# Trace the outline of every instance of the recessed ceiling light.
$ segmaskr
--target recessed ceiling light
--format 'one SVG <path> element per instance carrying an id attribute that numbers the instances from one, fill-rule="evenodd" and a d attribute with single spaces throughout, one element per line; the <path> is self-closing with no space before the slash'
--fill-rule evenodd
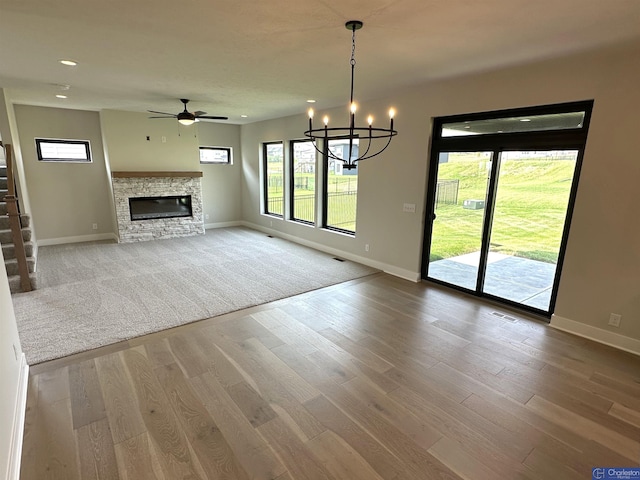
<path id="1" fill-rule="evenodd" d="M 247 118 L 248 116 L 243 114 L 242 116 L 241 114 L 241 118 Z"/>
<path id="2" fill-rule="evenodd" d="M 55 96 L 60 99 L 64 99 L 69 98 L 66 95 L 58 94 Z"/>
<path id="3" fill-rule="evenodd" d="M 305 102 L 310 103 L 316 103 L 316 100 L 312 99 L 309 99 Z"/>
<path id="4" fill-rule="evenodd" d="M 528 118 L 524 118 L 519 120 L 522 122 L 529 122 L 532 120 Z"/>
<path id="5" fill-rule="evenodd" d="M 75 61 L 66 59 L 63 59 L 59 61 L 62 64 L 68 66 L 75 66 L 78 64 Z"/>

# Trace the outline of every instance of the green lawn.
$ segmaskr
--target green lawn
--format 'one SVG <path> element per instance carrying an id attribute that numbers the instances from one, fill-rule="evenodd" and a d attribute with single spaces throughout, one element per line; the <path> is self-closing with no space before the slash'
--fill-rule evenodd
<path id="1" fill-rule="evenodd" d="M 557 260 L 575 163 L 572 157 L 568 156 L 562 159 L 532 159 L 503 161 L 499 179 L 491 240 L 491 251 L 553 263 Z M 467 210 L 462 207 L 463 201 L 469 199 L 484 200 L 488 174 L 485 161 L 468 155 L 450 158 L 450 162 L 440 164 L 438 176 L 440 180 L 456 179 L 460 180 L 457 205 L 438 204 L 436 211 L 437 218 L 434 223 L 431 256 L 432 261 L 478 251 L 480 248 L 484 210 Z"/>

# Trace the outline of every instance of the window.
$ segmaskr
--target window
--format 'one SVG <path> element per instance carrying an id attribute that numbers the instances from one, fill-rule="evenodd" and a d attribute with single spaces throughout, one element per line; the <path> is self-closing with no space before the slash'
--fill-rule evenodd
<path id="1" fill-rule="evenodd" d="M 91 159 L 90 142 L 85 140 L 46 139 L 36 138 L 35 141 L 36 145 L 37 157 L 39 161 L 60 162 L 72 162 L 91 163 Z"/>
<path id="2" fill-rule="evenodd" d="M 265 214 L 273 215 L 282 217 L 284 212 L 284 147 L 282 142 L 270 142 L 263 144 L 263 170 L 264 210 Z"/>
<path id="3" fill-rule="evenodd" d="M 356 234 L 356 218 L 358 175 L 358 168 L 348 170 L 343 168 L 343 162 L 332 159 L 325 154 L 324 163 L 325 172 L 324 179 L 324 190 L 323 227 L 328 229 L 350 234 Z M 340 158 L 345 158 L 349 153 L 349 140 L 329 140 L 328 147 L 331 152 Z M 351 158 L 358 158 L 358 141 L 356 138 Z"/>
<path id="4" fill-rule="evenodd" d="M 292 220 L 304 223 L 311 224 L 315 224 L 315 209 L 316 205 L 315 200 L 316 191 L 315 187 L 316 175 L 316 149 L 311 141 L 291 141 L 290 146 L 291 149 L 290 178 L 291 185 L 290 190 L 290 205 L 291 209 L 290 216 Z"/>
<path id="5" fill-rule="evenodd" d="M 199 146 L 200 162 L 202 164 L 232 164 L 232 149 L 229 147 Z"/>

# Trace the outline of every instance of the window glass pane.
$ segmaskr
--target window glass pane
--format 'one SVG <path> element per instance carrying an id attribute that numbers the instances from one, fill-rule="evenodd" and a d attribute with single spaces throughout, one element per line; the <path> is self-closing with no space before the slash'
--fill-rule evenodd
<path id="1" fill-rule="evenodd" d="M 442 129 L 442 137 L 464 136 L 490 134 L 539 131 L 560 130 L 582 128 L 584 123 L 585 111 L 552 114 L 511 117 L 491 119 L 467 121 L 443 124 Z"/>
<path id="2" fill-rule="evenodd" d="M 225 147 L 199 147 L 200 157 L 200 163 L 210 163 L 231 164 L 231 148 Z"/>
<path id="3" fill-rule="evenodd" d="M 56 161 L 79 162 L 91 162 L 89 141 L 69 140 L 57 140 L 35 139 L 38 160 L 43 161 Z"/>
<path id="4" fill-rule="evenodd" d="M 281 216 L 283 215 L 284 207 L 284 148 L 282 142 L 264 144 L 265 177 L 266 179 L 265 185 L 266 193 L 266 213 Z"/>
<path id="5" fill-rule="evenodd" d="M 350 170 L 343 168 L 343 162 L 328 158 L 327 185 L 327 196 L 325 204 L 326 212 L 326 227 L 332 228 L 355 233 L 356 229 L 356 218 L 358 175 L 358 167 Z M 349 140 L 330 140 L 328 147 L 333 154 L 340 158 L 347 158 L 349 150 Z M 358 157 L 358 139 L 355 139 L 351 159 Z"/>
<path id="6" fill-rule="evenodd" d="M 292 144 L 292 164 L 291 164 L 293 184 L 292 199 L 293 210 L 292 211 L 292 219 L 315 224 L 315 190 L 316 168 L 316 150 L 311 141 L 294 141 Z"/>

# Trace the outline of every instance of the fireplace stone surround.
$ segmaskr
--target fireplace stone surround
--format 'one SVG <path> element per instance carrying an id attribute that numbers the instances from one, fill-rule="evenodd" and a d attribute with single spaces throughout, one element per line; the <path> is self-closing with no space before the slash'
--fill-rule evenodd
<path id="1" fill-rule="evenodd" d="M 184 172 L 132 172 L 120 171 L 111 173 L 118 230 L 119 243 L 127 243 L 165 238 L 171 238 L 204 234 L 201 178 L 203 173 L 198 171 Z M 186 196 L 191 195 L 192 215 L 188 217 L 160 218 L 132 221 L 129 206 L 129 198 L 173 196 Z"/>

